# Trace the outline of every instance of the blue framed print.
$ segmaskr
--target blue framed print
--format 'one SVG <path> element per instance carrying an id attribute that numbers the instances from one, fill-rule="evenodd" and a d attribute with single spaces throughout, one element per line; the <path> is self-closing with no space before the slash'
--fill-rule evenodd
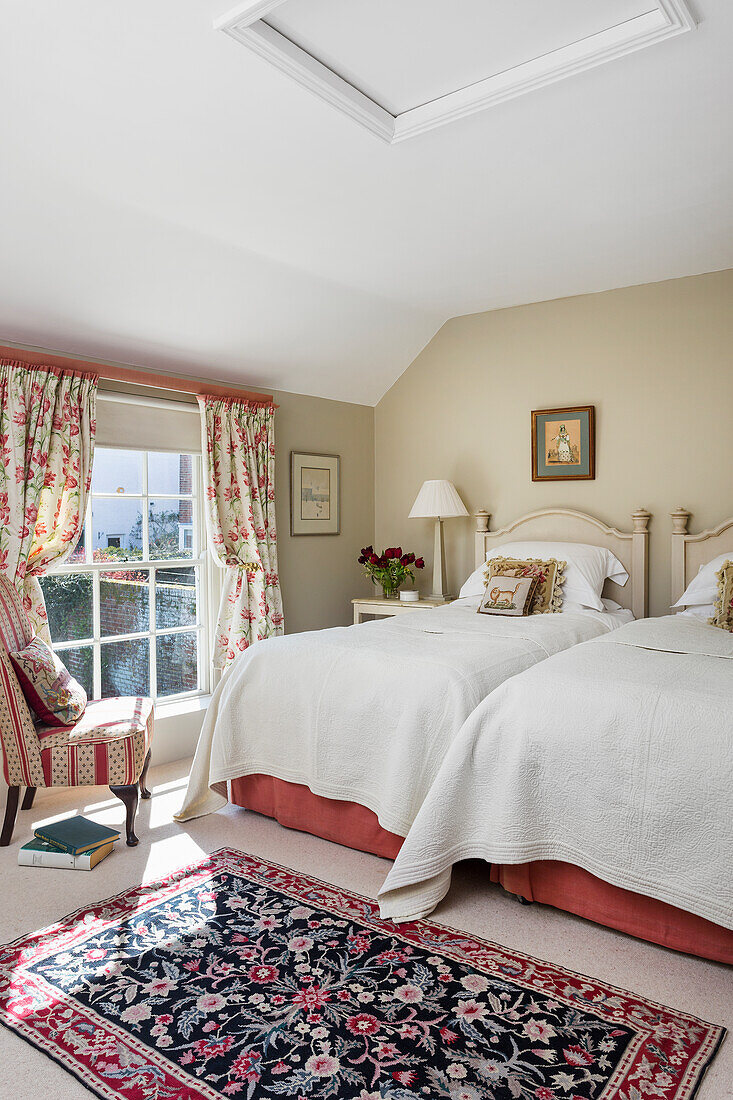
<path id="1" fill-rule="evenodd" d="M 590 480 L 595 478 L 595 406 L 579 406 L 566 408 L 536 410 L 531 412 L 532 424 L 532 481 L 565 480 Z"/>

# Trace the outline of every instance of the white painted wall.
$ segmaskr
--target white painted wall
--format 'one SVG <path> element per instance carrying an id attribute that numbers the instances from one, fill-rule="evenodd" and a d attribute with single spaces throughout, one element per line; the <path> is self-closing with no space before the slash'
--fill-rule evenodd
<path id="1" fill-rule="evenodd" d="M 152 764 L 162 764 L 193 756 L 210 697 L 206 696 L 178 703 L 161 703 L 156 707 L 155 726 L 152 755 Z"/>

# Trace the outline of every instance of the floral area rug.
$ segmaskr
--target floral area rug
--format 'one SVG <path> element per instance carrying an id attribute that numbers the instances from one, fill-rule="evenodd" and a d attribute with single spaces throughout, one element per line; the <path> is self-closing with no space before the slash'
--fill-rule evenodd
<path id="1" fill-rule="evenodd" d="M 79 911 L 51 927 L 0 949 L 0 1021 L 70 1071 L 94 1094 L 115 1100 L 209 1100 L 217 1097 L 392 1100 L 690 1100 L 723 1037 L 723 1029 L 607 985 L 425 920 L 397 928 L 379 919 L 377 903 L 237 851 L 225 849 L 182 871 Z"/>

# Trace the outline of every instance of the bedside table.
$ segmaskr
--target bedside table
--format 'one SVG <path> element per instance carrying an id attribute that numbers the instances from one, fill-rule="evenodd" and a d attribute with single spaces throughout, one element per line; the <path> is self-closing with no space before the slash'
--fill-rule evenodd
<path id="1" fill-rule="evenodd" d="M 440 601 L 423 598 L 413 602 L 403 602 L 382 597 L 368 597 L 351 600 L 354 610 L 354 624 L 362 623 L 362 615 L 392 616 L 413 610 L 428 609 L 443 606 L 449 601 Z"/>

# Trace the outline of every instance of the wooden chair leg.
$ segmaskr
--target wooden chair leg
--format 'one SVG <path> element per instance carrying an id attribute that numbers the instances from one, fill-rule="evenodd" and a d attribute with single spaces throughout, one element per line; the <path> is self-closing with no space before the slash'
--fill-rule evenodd
<path id="1" fill-rule="evenodd" d="M 136 813 L 138 804 L 139 791 L 137 783 L 133 785 L 110 785 L 110 791 L 124 803 L 126 810 L 126 842 L 128 846 L 136 846 L 139 842 L 134 830 Z"/>
<path id="2" fill-rule="evenodd" d="M 139 781 L 140 796 L 146 800 L 151 798 L 151 792 L 147 787 L 146 780 L 151 758 L 151 750 L 149 750 L 146 757 Z"/>
<path id="3" fill-rule="evenodd" d="M 21 806 L 21 810 L 27 810 L 32 808 L 36 792 L 36 787 L 27 787 L 24 796 Z"/>
<path id="4" fill-rule="evenodd" d="M 3 826 L 0 836 L 0 846 L 8 846 L 11 840 L 17 812 L 19 799 L 20 786 L 8 786 L 6 809 Z"/>

